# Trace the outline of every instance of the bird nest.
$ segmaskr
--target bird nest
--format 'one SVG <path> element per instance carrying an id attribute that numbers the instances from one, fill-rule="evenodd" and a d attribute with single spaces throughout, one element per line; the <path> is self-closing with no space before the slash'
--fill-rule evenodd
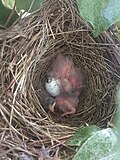
<path id="1" fill-rule="evenodd" d="M 112 31 L 105 32 L 97 38 L 93 38 L 91 26 L 88 24 L 81 18 L 75 3 L 73 0 L 66 0 L 62 1 L 54 0 L 47 0 L 39 10 L 26 18 L 19 20 L 9 29 L 0 31 L 0 72 L 1 70 L 0 79 L 0 109 L 1 145 L 0 154 L 2 158 L 15 157 L 19 158 L 21 154 L 29 154 L 36 158 L 41 157 L 48 159 L 55 157 L 57 159 L 59 154 L 64 158 L 71 155 L 70 154 L 73 148 L 68 147 L 65 143 L 68 138 L 69 138 L 76 128 L 86 124 L 95 124 L 101 127 L 107 127 L 109 123 L 111 123 L 115 113 L 115 92 L 119 77 L 118 53 L 119 53 L 116 39 L 113 39 Z M 82 68 L 85 74 L 85 85 L 79 98 L 80 101 L 75 114 L 64 117 L 62 119 L 55 113 L 46 112 L 44 108 L 44 99 L 46 92 L 44 86 L 45 84 L 46 74 L 55 58 L 58 54 L 69 55 L 72 59 L 75 66 Z"/>

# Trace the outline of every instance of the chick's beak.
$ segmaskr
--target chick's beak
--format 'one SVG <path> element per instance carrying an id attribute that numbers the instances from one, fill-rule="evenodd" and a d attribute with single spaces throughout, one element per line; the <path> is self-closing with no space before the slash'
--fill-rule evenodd
<path id="1" fill-rule="evenodd" d="M 49 105 L 49 107 L 48 107 L 51 112 L 54 112 L 55 107 L 56 103 L 55 101 L 54 103 Z"/>

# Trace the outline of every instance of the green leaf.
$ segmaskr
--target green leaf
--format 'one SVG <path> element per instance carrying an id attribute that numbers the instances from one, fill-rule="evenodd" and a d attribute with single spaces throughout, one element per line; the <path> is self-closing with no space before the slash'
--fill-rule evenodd
<path id="1" fill-rule="evenodd" d="M 16 0 L 1 0 L 4 6 L 10 9 L 13 9 L 15 1 Z"/>
<path id="2" fill-rule="evenodd" d="M 0 2 L 0 24 L 1 26 L 5 24 L 12 10 L 8 8 L 7 8 L 3 5 L 1 1 Z M 18 17 L 17 13 L 15 12 L 7 26 L 9 26 L 13 24 L 14 22 Z"/>
<path id="3" fill-rule="evenodd" d="M 95 133 L 89 138 L 87 140 L 80 148 L 74 157 L 73 160 L 101 160 L 103 158 L 113 156 L 114 153 L 116 149 L 116 145 L 117 139 L 116 135 L 111 128 L 106 128 L 108 129 L 104 129 Z"/>
<path id="4" fill-rule="evenodd" d="M 19 14 L 20 10 L 25 10 L 27 12 L 31 12 L 35 11 L 39 9 L 41 5 L 44 0 L 16 0 L 16 9 Z"/>
<path id="5" fill-rule="evenodd" d="M 96 132 L 100 130 L 100 128 L 94 125 L 92 126 L 80 127 L 75 133 L 72 138 L 68 140 L 67 144 L 71 146 L 78 146 L 78 147 L 82 145 L 86 140 Z"/>
<path id="6" fill-rule="evenodd" d="M 120 20 L 120 0 L 98 0 L 100 1 L 94 0 L 77 0 L 78 7 L 81 15 L 82 17 L 93 25 L 94 31 L 93 30 L 94 36 L 97 36 L 102 32 L 108 29 L 111 25 L 119 20 Z"/>
<path id="7" fill-rule="evenodd" d="M 27 12 L 31 12 L 35 11 L 40 8 L 40 7 L 44 0 L 16 0 L 16 9 L 16 10 L 18 14 L 21 10 L 25 10 Z M 10 9 L 13 9 L 15 1 L 15 0 L 1 0 L 4 6 Z"/>
<path id="8" fill-rule="evenodd" d="M 117 152 L 115 153 L 110 155 L 99 160 L 119 160 L 115 158 L 117 157 L 116 156 L 118 153 Z"/>

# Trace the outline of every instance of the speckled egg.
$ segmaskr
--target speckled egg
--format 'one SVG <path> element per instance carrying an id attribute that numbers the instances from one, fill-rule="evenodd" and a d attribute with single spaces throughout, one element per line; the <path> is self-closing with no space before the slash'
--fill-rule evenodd
<path id="1" fill-rule="evenodd" d="M 45 88 L 48 93 L 52 96 L 55 97 L 59 95 L 60 95 L 60 89 L 61 81 L 58 79 L 48 77 L 45 83 Z"/>

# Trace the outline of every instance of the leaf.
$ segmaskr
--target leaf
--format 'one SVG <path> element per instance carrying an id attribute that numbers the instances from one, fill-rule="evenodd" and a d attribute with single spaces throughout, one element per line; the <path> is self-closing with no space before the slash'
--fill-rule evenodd
<path id="1" fill-rule="evenodd" d="M 96 132 L 100 130 L 100 128 L 94 125 L 92 126 L 80 127 L 75 133 L 71 139 L 70 138 L 67 144 L 71 146 L 80 146 L 91 136 Z"/>
<path id="2" fill-rule="evenodd" d="M 101 159 L 99 160 L 119 160 L 117 159 L 116 158 L 117 152 L 115 153 Z"/>
<path id="3" fill-rule="evenodd" d="M 1 0 L 4 6 L 10 9 L 13 9 L 15 1 L 16 0 Z"/>
<path id="4" fill-rule="evenodd" d="M 8 8 L 7 8 L 3 5 L 1 1 L 0 2 L 0 24 L 1 26 L 5 24 L 12 10 Z M 11 19 L 7 26 L 9 26 L 13 24 L 14 22 L 18 17 L 17 13 L 15 11 L 15 13 Z"/>
<path id="5" fill-rule="evenodd" d="M 120 20 L 120 0 L 98 0 L 100 1 L 94 0 L 77 0 L 78 7 L 81 15 L 82 17 L 93 25 L 94 31 L 93 30 L 94 36 L 97 36 L 102 32 L 108 29 L 111 25 L 119 20 Z"/>
<path id="6" fill-rule="evenodd" d="M 88 138 L 86 142 L 84 143 L 83 144 L 74 157 L 73 160 L 99 160 L 108 156 L 112 156 L 113 155 L 115 150 L 116 150 L 116 145 L 117 139 L 116 135 L 111 128 L 107 128 L 97 132 L 89 138 Z"/>
<path id="7" fill-rule="evenodd" d="M 16 9 L 19 14 L 20 10 L 25 10 L 27 12 L 31 12 L 35 11 L 39 9 L 41 5 L 44 0 L 16 0 Z"/>

